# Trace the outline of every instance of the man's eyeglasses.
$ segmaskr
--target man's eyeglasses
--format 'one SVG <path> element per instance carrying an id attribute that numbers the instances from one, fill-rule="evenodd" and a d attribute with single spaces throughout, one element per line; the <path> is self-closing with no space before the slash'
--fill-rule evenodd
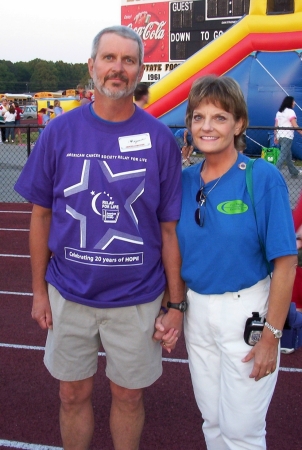
<path id="1" fill-rule="evenodd" d="M 195 221 L 198 226 L 203 227 L 204 223 L 205 216 L 206 200 L 206 196 L 203 191 L 203 187 L 201 187 L 197 192 L 196 196 L 196 200 L 198 204 L 198 207 L 195 212 Z"/>

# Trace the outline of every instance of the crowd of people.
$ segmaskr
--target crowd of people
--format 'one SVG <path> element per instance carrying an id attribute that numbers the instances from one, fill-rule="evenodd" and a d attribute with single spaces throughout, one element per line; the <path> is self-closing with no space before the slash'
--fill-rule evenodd
<path id="1" fill-rule="evenodd" d="M 17 133 L 19 145 L 22 145 L 21 129 L 17 127 L 21 122 L 22 109 L 17 102 L 9 101 L 6 97 L 2 97 L 0 101 L 0 127 L 1 131 L 0 138 L 0 144 L 5 143 L 15 143 L 15 137 Z M 49 123 L 50 119 L 57 117 L 63 114 L 64 112 L 59 99 L 54 100 L 54 104 L 47 107 L 40 108 L 37 114 L 37 121 L 39 126 L 38 131 L 41 134 L 45 126 Z M 80 106 L 89 103 L 94 100 L 94 95 L 90 90 L 86 90 L 79 84 L 79 91 Z"/>
<path id="2" fill-rule="evenodd" d="M 170 129 L 142 109 L 148 102 L 148 90 L 141 85 L 144 49 L 141 38 L 130 27 L 114 26 L 100 31 L 94 38 L 88 68 L 95 87 L 94 102 L 85 100 L 82 106 L 49 122 L 31 154 L 15 186 L 16 191 L 33 204 L 30 228 L 30 246 L 33 294 L 32 316 L 47 333 L 44 362 L 51 375 L 59 380 L 61 437 L 65 450 L 88 449 L 93 436 L 94 424 L 92 394 L 100 344 L 106 351 L 106 372 L 111 390 L 110 429 L 115 450 L 138 450 L 145 418 L 144 390 L 162 375 L 162 351 L 173 352 L 182 331 L 183 325 L 195 398 L 203 418 L 203 431 L 208 450 L 266 450 L 266 415 L 276 384 L 280 359 L 280 340 L 291 298 L 297 260 L 296 238 L 286 184 L 279 170 L 261 159 L 253 165 L 254 199 L 247 192 L 247 173 L 251 160 L 240 151 L 248 121 L 246 102 L 239 86 L 232 78 L 209 76 L 198 78 L 191 87 L 186 114 L 186 124 L 179 146 Z M 199 163 L 182 170 L 180 147 L 194 147 L 204 155 Z M 258 312 L 260 332 L 246 334 L 251 317 Z"/>
<path id="3" fill-rule="evenodd" d="M 16 128 L 15 125 L 20 125 L 22 110 L 17 102 L 8 101 L 4 96 L 0 103 L 0 124 L 1 130 L 0 139 L 0 143 L 7 143 L 9 142 L 14 143 L 15 139 L 15 134 L 17 133 L 20 146 L 22 143 L 21 136 L 21 132 L 20 128 Z M 1 124 L 6 126 L 1 127 Z"/>

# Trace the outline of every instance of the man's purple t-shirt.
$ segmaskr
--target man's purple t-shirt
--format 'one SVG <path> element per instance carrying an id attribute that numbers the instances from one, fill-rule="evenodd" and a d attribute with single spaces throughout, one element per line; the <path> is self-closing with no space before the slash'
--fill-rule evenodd
<path id="1" fill-rule="evenodd" d="M 16 191 L 32 203 L 52 209 L 52 217 L 49 246 L 53 255 L 47 267 L 46 280 L 57 288 L 64 298 L 83 304 L 96 307 L 115 307 L 136 305 L 152 301 L 164 290 L 166 282 L 161 257 L 162 244 L 160 223 L 178 220 L 180 215 L 181 193 L 181 157 L 173 135 L 167 127 L 138 107 L 131 118 L 123 122 L 105 122 L 94 114 L 89 104 L 61 116 L 50 122 L 40 137 L 15 186 Z"/>

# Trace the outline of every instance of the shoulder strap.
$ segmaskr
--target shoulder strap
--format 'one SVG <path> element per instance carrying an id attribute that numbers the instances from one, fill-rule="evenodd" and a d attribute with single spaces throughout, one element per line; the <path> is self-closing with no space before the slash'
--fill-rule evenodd
<path id="1" fill-rule="evenodd" d="M 255 164 L 255 159 L 249 159 L 246 169 L 246 180 L 247 190 L 251 200 L 255 215 L 256 215 L 254 204 L 253 184 L 252 174 L 253 168 L 254 162 Z"/>
<path id="2" fill-rule="evenodd" d="M 256 212 L 254 201 L 253 180 L 252 176 L 253 174 L 253 168 L 255 161 L 255 159 L 249 159 L 246 169 L 246 184 L 248 193 L 250 197 L 256 222 L 256 223 L 258 238 L 261 249 L 267 268 L 268 273 L 271 278 L 271 270 L 270 265 L 266 257 L 266 254 L 264 246 L 261 240 L 259 235 L 258 228 Z"/>

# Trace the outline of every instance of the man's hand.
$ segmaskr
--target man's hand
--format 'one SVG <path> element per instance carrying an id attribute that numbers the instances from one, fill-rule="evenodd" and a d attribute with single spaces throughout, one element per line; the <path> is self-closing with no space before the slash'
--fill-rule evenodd
<path id="1" fill-rule="evenodd" d="M 181 334 L 182 328 L 183 317 L 183 313 L 177 310 L 169 309 L 166 314 L 161 314 L 156 318 L 155 325 L 155 331 L 153 337 L 154 340 L 160 341 L 162 347 L 170 353 L 175 347 L 178 339 Z"/>
<path id="2" fill-rule="evenodd" d="M 52 316 L 50 304 L 48 294 L 47 293 L 39 295 L 35 294 L 34 293 L 32 310 L 31 314 L 33 319 L 37 321 L 39 325 L 42 329 L 52 329 L 53 325 L 52 320 Z"/>

